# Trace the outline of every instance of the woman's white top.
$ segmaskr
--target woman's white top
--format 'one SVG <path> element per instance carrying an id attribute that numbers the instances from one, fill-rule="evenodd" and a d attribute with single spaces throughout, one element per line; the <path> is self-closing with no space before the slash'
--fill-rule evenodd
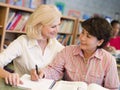
<path id="1" fill-rule="evenodd" d="M 8 46 L 7 49 L 6 49 L 1 53 L 0 54 L 0 67 L 3 67 L 12 61 L 13 61 L 15 70 L 15 72 L 17 72 L 20 76 L 26 73 L 30 74 L 30 70 L 35 68 L 35 65 L 38 65 L 39 68 L 42 68 L 46 66 L 50 63 L 51 63 L 56 54 L 64 48 L 64 46 L 59 43 L 54 37 L 54 39 L 50 39 L 48 44 L 45 49 L 44 54 L 42 54 L 42 52 L 41 48 L 38 44 L 37 40 L 31 39 L 29 38 L 25 35 L 21 35 Z"/>

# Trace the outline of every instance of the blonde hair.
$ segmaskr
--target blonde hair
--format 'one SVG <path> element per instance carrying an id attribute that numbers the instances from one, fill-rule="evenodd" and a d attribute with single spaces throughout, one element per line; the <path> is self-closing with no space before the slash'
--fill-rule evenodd
<path id="1" fill-rule="evenodd" d="M 28 36 L 29 37 L 35 39 L 41 39 L 42 37 L 41 32 L 41 28 L 42 30 L 43 25 L 50 25 L 54 23 L 55 21 L 56 20 L 60 18 L 61 18 L 62 14 L 61 13 L 56 7 L 57 6 L 51 5 L 40 5 L 31 15 L 28 20 L 25 27 L 26 33 Z"/>

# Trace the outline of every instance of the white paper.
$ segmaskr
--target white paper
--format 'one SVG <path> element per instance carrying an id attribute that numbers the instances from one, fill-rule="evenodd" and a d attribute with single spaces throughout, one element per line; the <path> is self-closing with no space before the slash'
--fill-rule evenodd
<path id="1" fill-rule="evenodd" d="M 30 88 L 32 90 L 51 90 L 49 88 L 54 81 L 55 80 L 47 79 L 41 79 L 37 81 L 33 81 L 30 79 L 30 75 L 26 74 L 22 76 L 21 79 L 23 83 L 24 84 L 19 84 L 18 87 L 23 88 Z"/>

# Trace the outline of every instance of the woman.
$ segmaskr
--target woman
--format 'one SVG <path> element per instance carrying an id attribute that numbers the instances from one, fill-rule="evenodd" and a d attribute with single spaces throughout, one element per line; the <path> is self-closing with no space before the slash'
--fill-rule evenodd
<path id="1" fill-rule="evenodd" d="M 81 33 L 79 38 L 80 40 L 80 45 L 78 45 L 68 46 L 58 53 L 53 62 L 45 68 L 41 70 L 39 70 L 39 78 L 43 78 L 43 77 L 57 80 L 62 79 L 69 81 L 81 81 L 85 82 L 89 84 L 91 83 L 95 83 L 100 85 L 106 88 L 114 90 L 117 90 L 119 86 L 119 81 L 117 69 L 116 62 L 115 58 L 108 52 L 105 50 L 103 48 L 109 40 L 110 36 L 111 38 L 111 33 L 112 29 L 110 25 L 105 19 L 98 17 L 93 17 L 81 23 L 83 29 Z M 37 80 L 38 79 L 36 76 L 35 70 L 30 71 L 32 75 L 31 79 L 33 80 Z"/>
<path id="2" fill-rule="evenodd" d="M 29 18 L 27 23 L 25 27 L 26 33 L 28 35 L 23 35 L 19 37 L 10 44 L 9 47 L 0 54 L 0 77 L 4 78 L 6 83 L 12 85 L 18 85 L 19 82 L 20 84 L 19 76 L 20 74 L 20 76 L 26 73 L 28 73 L 29 74 L 31 69 L 35 68 L 35 65 L 38 65 L 39 68 L 42 68 L 46 66 L 50 63 L 52 62 L 52 60 L 56 54 L 58 52 L 64 48 L 55 38 L 59 29 L 61 14 L 57 8 L 55 6 L 51 5 L 40 5 L 33 13 Z M 9 62 L 13 61 L 15 70 L 15 73 L 10 73 L 4 70 L 3 67 L 9 63 L 11 63 Z"/>

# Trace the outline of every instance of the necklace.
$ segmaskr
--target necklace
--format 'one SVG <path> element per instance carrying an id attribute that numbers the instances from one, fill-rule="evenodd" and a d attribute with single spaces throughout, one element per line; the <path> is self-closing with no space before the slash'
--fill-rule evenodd
<path id="1" fill-rule="evenodd" d="M 88 59 L 89 58 L 84 58 L 84 62 L 87 63 Z"/>

